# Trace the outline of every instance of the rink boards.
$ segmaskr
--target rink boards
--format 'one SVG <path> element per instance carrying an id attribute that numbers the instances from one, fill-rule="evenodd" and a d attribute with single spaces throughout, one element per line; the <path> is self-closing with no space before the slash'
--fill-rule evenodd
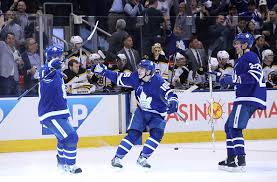
<path id="1" fill-rule="evenodd" d="M 72 96 L 68 97 L 68 104 L 72 117 L 71 123 L 77 131 L 80 137 L 79 147 L 86 147 L 113 146 L 118 145 L 121 139 L 125 136 L 128 118 L 129 102 L 129 97 L 126 93 L 116 95 L 101 95 L 79 96 Z M 56 141 L 50 131 L 40 125 L 37 114 L 38 97 L 28 97 L 22 99 L 18 102 L 15 98 L 0 98 L 0 152 L 47 150 L 55 149 L 55 145 Z M 210 113 L 210 105 L 211 101 L 209 92 L 195 92 L 191 93 L 176 90 L 179 100 L 179 114 L 187 120 L 186 124 L 178 118 L 177 114 L 168 115 L 166 118 L 167 122 L 166 133 L 162 143 L 202 142 L 211 140 Z M 247 139 L 270 139 L 277 138 L 277 108 L 276 103 L 277 97 L 276 90 L 268 90 L 267 111 L 256 111 L 253 115 L 244 134 Z M 226 139 L 223 130 L 225 122 L 231 110 L 235 95 L 232 90 L 227 92 L 213 92 L 214 103 L 213 107 L 214 113 L 215 137 L 216 141 L 222 141 Z M 142 140 L 146 140 L 147 134 L 144 134 Z"/>

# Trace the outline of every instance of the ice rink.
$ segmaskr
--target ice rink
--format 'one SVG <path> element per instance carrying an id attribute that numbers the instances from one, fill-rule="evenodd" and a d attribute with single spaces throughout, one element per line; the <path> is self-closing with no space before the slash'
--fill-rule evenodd
<path id="1" fill-rule="evenodd" d="M 149 160 L 152 168 L 147 170 L 136 165 L 136 161 L 142 146 L 135 146 L 128 155 L 123 159 L 124 169 L 113 169 L 110 165 L 110 161 L 113 157 L 117 147 L 108 147 L 81 149 L 78 150 L 78 165 L 83 169 L 83 173 L 78 175 L 70 175 L 62 174 L 57 171 L 55 155 L 57 151 L 28 152 L 12 153 L 0 153 L 0 180 L 5 181 L 12 178 L 23 180 L 44 181 L 55 180 L 60 179 L 64 181 L 74 181 L 78 180 L 87 181 L 98 181 L 121 182 L 126 181 L 130 182 L 134 181 L 183 182 L 189 181 L 236 182 L 240 181 L 247 182 L 245 181 L 273 182 L 277 182 L 277 140 L 261 140 L 257 141 L 246 141 L 246 149 L 247 155 L 246 159 L 247 165 L 247 173 L 233 173 L 217 170 L 217 161 L 225 159 L 226 155 L 225 146 L 225 142 L 216 142 L 215 146 L 216 150 L 213 153 L 211 143 L 169 144 L 161 144 Z M 16 176 L 14 177 L 5 177 L 7 176 Z M 178 147 L 178 150 L 173 149 Z"/>

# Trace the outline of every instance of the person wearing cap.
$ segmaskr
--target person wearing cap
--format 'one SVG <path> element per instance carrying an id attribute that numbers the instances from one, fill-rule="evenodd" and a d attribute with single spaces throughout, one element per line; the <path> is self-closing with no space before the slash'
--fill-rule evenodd
<path id="1" fill-rule="evenodd" d="M 259 4 L 258 9 L 261 14 L 263 21 L 266 21 L 268 17 L 268 11 L 267 0 L 259 0 L 258 6 Z"/>

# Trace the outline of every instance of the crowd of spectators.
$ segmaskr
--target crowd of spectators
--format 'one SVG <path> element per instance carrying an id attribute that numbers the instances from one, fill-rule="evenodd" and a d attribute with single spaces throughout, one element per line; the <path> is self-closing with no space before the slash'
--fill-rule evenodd
<path id="1" fill-rule="evenodd" d="M 156 72 L 168 81 L 173 88 L 180 89 L 186 89 L 196 84 L 200 89 L 208 89 L 208 62 L 211 62 L 212 70 L 227 74 L 232 74 L 232 70 L 238 56 L 233 47 L 233 40 L 238 33 L 247 32 L 255 36 L 255 42 L 251 50 L 257 54 L 262 63 L 268 88 L 277 88 L 277 59 L 276 55 L 277 45 L 277 3 L 273 0 L 148 0 L 96 0 L 92 1 L 88 0 L 80 1 L 74 0 L 68 1 L 58 0 L 54 1 L 40 0 L 0 0 L 0 95 L 17 95 L 32 87 L 37 81 L 37 70 L 41 67 L 40 56 L 38 52 L 38 34 L 34 24 L 30 20 L 30 14 L 43 15 L 41 6 L 45 2 L 70 2 L 74 4 L 74 13 L 100 17 L 105 16 L 105 23 L 101 22 L 100 27 L 110 33 L 111 37 L 105 38 L 108 43 L 108 47 L 99 52 L 93 52 L 84 48 L 77 49 L 83 42 L 82 38 L 76 34 L 70 40 L 72 47 L 67 54 L 78 49 L 73 56 L 68 59 L 63 69 L 67 92 L 73 94 L 86 94 L 101 91 L 124 91 L 129 89 L 123 88 L 118 88 L 105 78 L 94 75 L 88 70 L 92 65 L 100 62 L 105 64 L 111 69 L 126 72 L 136 71 L 138 62 L 144 58 L 152 60 L 156 65 Z M 218 86 L 218 78 L 214 77 L 212 86 L 216 89 L 229 89 Z M 207 54 L 207 50 L 213 46 L 211 60 Z M 37 94 L 36 88 L 29 94 Z M 46 39 L 44 45 L 49 44 Z"/>

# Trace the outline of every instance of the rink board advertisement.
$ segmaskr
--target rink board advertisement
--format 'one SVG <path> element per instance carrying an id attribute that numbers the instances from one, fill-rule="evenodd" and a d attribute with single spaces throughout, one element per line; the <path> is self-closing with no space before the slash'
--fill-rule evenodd
<path id="1" fill-rule="evenodd" d="M 210 130 L 210 126 L 209 122 L 211 118 L 210 109 L 211 98 L 209 92 L 196 92 L 188 93 L 185 91 L 179 90 L 175 90 L 175 92 L 178 96 L 179 100 L 179 109 L 178 111 L 181 116 L 187 120 L 186 124 L 180 120 L 176 114 L 172 114 L 167 116 L 167 121 L 166 132 L 178 132 L 201 131 L 206 131 Z M 252 116 L 248 124 L 247 128 L 250 129 L 273 128 L 277 128 L 277 90 L 267 90 L 267 110 L 263 111 L 257 110 Z M 232 108 L 232 104 L 235 98 L 235 91 L 227 91 L 225 92 L 213 92 L 214 103 L 213 104 L 215 130 L 224 130 L 224 125 L 230 113 Z"/>
<path id="2" fill-rule="evenodd" d="M 119 99 L 120 95 L 102 95 L 96 96 L 72 96 L 68 97 L 68 105 L 72 118 L 70 121 L 72 125 L 78 132 L 79 136 L 94 136 L 117 135 L 119 130 L 119 121 L 121 110 L 119 107 Z M 37 139 L 53 137 L 48 129 L 43 127 L 42 126 L 39 121 L 37 111 L 38 101 L 38 97 L 26 97 L 18 101 L 14 98 L 0 98 L 0 140 L 18 140 Z"/>

